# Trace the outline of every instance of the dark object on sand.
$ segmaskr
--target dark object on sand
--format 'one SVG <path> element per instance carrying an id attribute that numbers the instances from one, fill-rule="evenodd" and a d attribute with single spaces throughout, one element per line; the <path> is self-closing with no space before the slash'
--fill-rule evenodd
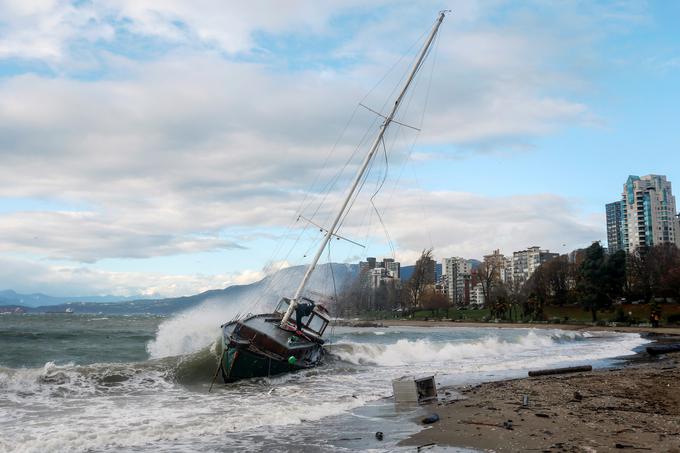
<path id="1" fill-rule="evenodd" d="M 513 430 L 513 427 L 512 420 L 508 420 L 504 422 L 503 423 L 503 427 L 507 429 L 508 430 Z"/>
<path id="2" fill-rule="evenodd" d="M 583 372 L 592 371 L 592 365 L 587 365 L 585 366 L 579 366 L 569 367 L 550 369 L 546 369 L 533 371 L 529 371 L 528 374 L 531 377 L 550 375 L 571 373 L 578 372 Z"/>
<path id="3" fill-rule="evenodd" d="M 583 398 L 582 394 L 580 392 L 576 391 L 575 391 L 573 395 L 573 400 L 576 401 L 581 401 Z"/>
<path id="4" fill-rule="evenodd" d="M 535 416 L 542 418 L 549 418 L 549 415 L 544 413 L 536 413 Z"/>
<path id="5" fill-rule="evenodd" d="M 647 347 L 646 350 L 650 355 L 657 355 L 676 352 L 680 352 L 680 343 L 672 343 L 674 344 L 669 344 L 650 346 Z"/>
<path id="6" fill-rule="evenodd" d="M 624 449 L 629 448 L 639 450 L 652 450 L 651 448 L 635 446 L 626 444 L 616 443 L 615 446 L 616 449 Z"/>
<path id="7" fill-rule="evenodd" d="M 497 423 L 493 423 L 483 422 L 468 420 L 462 420 L 458 423 L 474 425 L 486 426 L 495 427 L 501 427 Z M 506 423 L 505 421 L 504 424 Z"/>
<path id="8" fill-rule="evenodd" d="M 384 437 L 384 436 L 383 432 L 377 431 L 379 432 L 376 432 L 375 436 L 377 440 L 382 441 Z"/>
<path id="9" fill-rule="evenodd" d="M 422 423 L 427 424 L 431 424 L 439 421 L 439 415 L 435 413 L 432 414 L 422 420 Z"/>

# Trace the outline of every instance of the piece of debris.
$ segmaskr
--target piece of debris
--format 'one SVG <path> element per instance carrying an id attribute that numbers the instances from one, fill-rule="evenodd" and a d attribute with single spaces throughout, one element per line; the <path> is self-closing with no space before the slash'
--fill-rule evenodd
<path id="1" fill-rule="evenodd" d="M 615 446 L 616 449 L 623 449 L 628 448 L 640 450 L 652 450 L 651 448 L 635 446 L 626 444 L 616 443 Z"/>
<path id="2" fill-rule="evenodd" d="M 504 422 L 503 423 L 503 427 L 508 430 L 513 430 L 512 420 L 508 420 Z"/>
<path id="3" fill-rule="evenodd" d="M 375 438 L 380 441 L 382 441 L 384 437 L 384 433 L 379 431 L 375 433 Z"/>
<path id="4" fill-rule="evenodd" d="M 427 376 L 418 378 L 411 376 L 403 376 L 392 381 L 394 398 L 396 403 L 422 403 L 426 401 L 432 400 L 437 398 L 437 391 L 434 376 Z"/>
<path id="5" fill-rule="evenodd" d="M 680 352 L 680 343 L 675 343 L 671 344 L 667 344 L 651 346 L 646 347 L 647 353 L 651 355 L 658 355 L 667 353 Z"/>
<path id="6" fill-rule="evenodd" d="M 463 421 L 459 421 L 459 423 L 474 425 L 478 425 L 494 427 L 500 427 L 500 425 L 493 423 L 475 421 L 467 420 L 461 420 Z"/>
<path id="7" fill-rule="evenodd" d="M 527 407 L 529 403 L 529 396 L 525 394 L 522 399 L 522 406 Z"/>
<path id="8" fill-rule="evenodd" d="M 535 413 L 535 416 L 543 418 L 549 418 L 549 415 L 544 413 Z"/>
<path id="9" fill-rule="evenodd" d="M 439 421 L 439 415 L 435 413 L 434 413 L 426 417 L 422 420 L 422 423 L 427 424 L 431 424 Z"/>
<path id="10" fill-rule="evenodd" d="M 533 371 L 529 371 L 528 374 L 531 377 L 550 375 L 571 373 L 578 372 L 583 372 L 592 371 L 592 365 L 586 365 L 584 366 L 579 366 L 559 368 L 537 370 Z"/>

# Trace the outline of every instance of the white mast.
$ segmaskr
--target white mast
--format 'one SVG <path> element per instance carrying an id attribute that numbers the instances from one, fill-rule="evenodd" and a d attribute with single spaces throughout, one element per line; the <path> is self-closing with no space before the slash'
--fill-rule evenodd
<path id="1" fill-rule="evenodd" d="M 385 119 L 380 128 L 379 132 L 372 145 L 350 187 L 341 208 L 338 212 L 331 226 L 327 231 L 295 294 L 281 322 L 281 327 L 285 326 L 292 313 L 297 305 L 307 283 L 329 241 L 335 233 L 341 219 L 346 210 L 348 205 L 379 146 L 388 127 L 399 109 L 401 102 L 416 74 L 422 64 L 444 18 L 447 11 L 441 11 L 425 44 L 421 50 L 417 59 L 401 92 L 397 98 L 390 113 Z"/>

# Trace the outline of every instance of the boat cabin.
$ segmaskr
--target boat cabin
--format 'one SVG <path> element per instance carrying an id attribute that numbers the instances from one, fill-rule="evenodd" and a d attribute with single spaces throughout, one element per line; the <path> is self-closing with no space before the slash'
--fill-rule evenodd
<path id="1" fill-rule="evenodd" d="M 310 314 L 302 318 L 302 327 L 304 332 L 313 334 L 318 337 L 322 337 L 324 332 L 330 321 L 328 313 L 324 307 L 307 298 L 302 298 L 303 301 L 314 303 L 314 309 Z M 276 307 L 275 312 L 283 317 L 291 303 L 291 299 L 287 298 L 282 298 Z M 289 319 L 288 323 L 290 327 L 296 329 L 295 312 Z"/>

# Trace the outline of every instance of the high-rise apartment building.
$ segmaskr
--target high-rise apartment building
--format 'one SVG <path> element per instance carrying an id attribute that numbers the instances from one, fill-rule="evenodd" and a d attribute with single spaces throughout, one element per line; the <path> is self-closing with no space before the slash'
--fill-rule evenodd
<path id="1" fill-rule="evenodd" d="M 383 258 L 383 266 L 386 270 L 389 276 L 400 279 L 401 275 L 400 263 L 395 261 L 393 258 Z"/>
<path id="2" fill-rule="evenodd" d="M 537 246 L 527 248 L 526 250 L 517 251 L 513 253 L 512 268 L 512 278 L 514 282 L 521 284 L 527 281 L 539 266 L 550 260 L 559 256 L 559 253 L 553 253 L 548 250 L 542 250 Z"/>
<path id="3" fill-rule="evenodd" d="M 623 234 L 623 210 L 624 204 L 620 201 L 606 204 L 607 241 L 609 253 L 613 253 L 624 249 Z"/>
<path id="4" fill-rule="evenodd" d="M 620 249 L 633 252 L 637 249 L 665 243 L 678 244 L 678 237 L 680 233 L 674 196 L 672 194 L 671 183 L 662 175 L 648 175 L 640 177 L 631 175 L 624 184 L 620 209 L 619 227 L 621 232 L 620 239 Z M 616 215 L 613 208 L 610 216 L 609 206 L 617 203 L 607 204 L 607 221 L 609 246 L 611 251 L 613 238 L 609 236 L 609 224 L 616 221 Z M 612 231 L 617 230 L 613 226 Z"/>
<path id="5" fill-rule="evenodd" d="M 443 285 L 446 285 L 445 292 L 447 295 L 450 303 L 460 306 L 468 305 L 470 301 L 470 288 L 471 264 L 469 260 L 458 257 L 444 258 L 442 265 L 442 277 L 441 281 Z"/>
<path id="6" fill-rule="evenodd" d="M 359 269 L 361 285 L 372 289 L 376 289 L 388 279 L 394 281 L 400 281 L 400 263 L 391 258 L 385 258 L 382 262 L 377 261 L 375 257 L 367 257 L 365 262 L 359 262 Z"/>

